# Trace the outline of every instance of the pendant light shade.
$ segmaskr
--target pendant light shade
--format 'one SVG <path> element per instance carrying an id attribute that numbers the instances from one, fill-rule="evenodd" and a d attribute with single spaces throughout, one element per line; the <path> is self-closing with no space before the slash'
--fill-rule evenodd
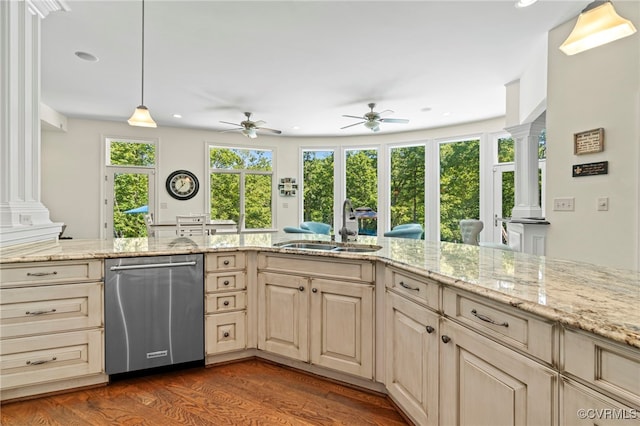
<path id="1" fill-rule="evenodd" d="M 148 110 L 144 105 L 144 0 L 142 0 L 142 64 L 141 71 L 142 69 L 141 88 L 141 102 L 128 121 L 129 125 L 143 127 L 157 127 L 157 125 L 151 116 Z"/>
<path id="2" fill-rule="evenodd" d="M 631 35 L 635 33 L 636 29 L 630 21 L 619 16 L 610 1 L 595 1 L 587 6 L 578 17 L 576 25 L 569 36 L 560 47 L 560 50 L 567 55 L 573 55 L 608 43 Z"/>
<path id="3" fill-rule="evenodd" d="M 135 110 L 131 117 L 129 118 L 128 123 L 133 126 L 146 127 L 151 127 L 155 128 L 157 125 L 151 116 L 147 108 L 143 105 L 139 105 Z"/>

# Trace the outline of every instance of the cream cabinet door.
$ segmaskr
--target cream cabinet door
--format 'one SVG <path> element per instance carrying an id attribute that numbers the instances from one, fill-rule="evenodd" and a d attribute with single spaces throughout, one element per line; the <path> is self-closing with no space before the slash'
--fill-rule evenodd
<path id="1" fill-rule="evenodd" d="M 640 426 L 640 409 L 623 405 L 609 398 L 570 379 L 562 377 L 560 384 L 560 425 L 565 426 L 573 425 L 580 426 Z"/>
<path id="2" fill-rule="evenodd" d="M 387 291 L 385 325 L 387 333 L 385 347 L 386 356 L 385 365 L 385 385 L 390 395 L 416 423 L 421 425 L 438 424 L 438 358 L 439 344 L 438 333 L 439 315 L 428 309 L 393 293 Z"/>
<path id="3" fill-rule="evenodd" d="M 259 323 L 258 334 L 258 348 L 277 354 L 304 361 L 309 361 L 308 332 L 309 279 L 300 277 L 281 274 L 261 272 L 258 276 L 258 319 Z"/>
<path id="4" fill-rule="evenodd" d="M 373 379 L 374 346 L 373 341 L 374 323 L 373 304 L 373 286 L 357 283 L 350 283 L 314 278 L 311 282 L 310 307 L 310 338 L 311 362 L 321 366 L 356 375 L 367 379 Z"/>
<path id="5" fill-rule="evenodd" d="M 442 318 L 440 328 L 440 397 L 439 406 L 440 424 L 453 425 L 554 425 L 558 424 L 557 411 L 557 373 L 518 353 L 448 320 Z"/>

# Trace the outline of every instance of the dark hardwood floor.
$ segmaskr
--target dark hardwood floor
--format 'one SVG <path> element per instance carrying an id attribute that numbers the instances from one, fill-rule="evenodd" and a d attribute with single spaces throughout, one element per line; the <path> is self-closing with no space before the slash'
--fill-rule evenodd
<path id="1" fill-rule="evenodd" d="M 356 389 L 291 369 L 256 359 L 206 368 L 200 367 L 116 380 L 108 386 L 88 389 L 30 400 L 5 403 L 0 408 L 0 424 L 4 426 L 17 425 L 192 425 L 404 425 L 408 424 L 384 396 Z"/>

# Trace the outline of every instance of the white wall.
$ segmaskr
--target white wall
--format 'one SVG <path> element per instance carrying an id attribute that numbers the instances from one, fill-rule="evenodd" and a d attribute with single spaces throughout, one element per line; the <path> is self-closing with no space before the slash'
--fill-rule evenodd
<path id="1" fill-rule="evenodd" d="M 313 138 L 271 137 L 263 134 L 254 140 L 248 139 L 238 133 L 221 133 L 213 131 L 167 127 L 149 128 L 130 127 L 125 120 L 119 122 L 73 119 L 68 119 L 67 132 L 54 132 L 44 131 L 42 135 L 42 200 L 51 212 L 52 220 L 67 224 L 65 235 L 75 238 L 99 238 L 103 213 L 104 137 L 156 140 L 158 144 L 156 186 L 156 206 L 155 217 L 158 222 L 174 221 L 175 215 L 207 211 L 208 195 L 203 189 L 192 200 L 178 201 L 169 196 L 164 187 L 165 178 L 174 170 L 186 169 L 195 173 L 203 186 L 206 181 L 207 158 L 205 149 L 208 144 L 215 144 L 275 148 L 275 181 L 282 177 L 294 177 L 301 180 L 300 147 L 335 147 L 339 150 L 346 146 L 367 146 L 406 143 L 473 134 L 500 132 L 504 127 L 504 117 L 484 121 L 417 132 L 370 135 L 353 137 Z M 276 208 L 275 227 L 300 224 L 300 195 L 293 197 L 282 197 L 276 194 Z M 166 203 L 167 209 L 160 209 L 161 203 Z"/>
<path id="2" fill-rule="evenodd" d="M 547 256 L 582 260 L 599 264 L 634 269 L 639 267 L 638 247 L 640 214 L 639 210 L 640 118 L 640 33 L 573 56 L 565 56 L 557 49 L 573 28 L 575 19 L 552 30 L 549 34 L 548 80 L 546 121 L 547 125 L 547 191 L 546 195 L 547 217 L 550 222 L 547 244 Z M 605 130 L 604 152 L 577 156 L 573 154 L 573 134 L 601 127 Z M 605 175 L 572 178 L 572 165 L 600 161 L 609 161 L 609 173 Z M 640 29 L 640 2 L 617 1 L 614 5 L 619 14 L 632 21 Z M 552 211 L 553 201 L 555 197 L 575 197 L 575 212 Z M 609 211 L 596 211 L 597 197 L 609 197 Z"/>

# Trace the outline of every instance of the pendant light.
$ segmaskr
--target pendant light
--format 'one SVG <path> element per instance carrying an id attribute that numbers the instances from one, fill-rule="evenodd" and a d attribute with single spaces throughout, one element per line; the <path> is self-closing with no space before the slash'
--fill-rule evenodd
<path id="1" fill-rule="evenodd" d="M 157 128 L 157 125 L 150 115 L 150 114 L 146 106 L 144 106 L 144 0 L 142 0 L 142 60 L 141 99 L 141 103 L 135 110 L 133 114 L 129 119 L 128 122 L 131 126 L 150 127 Z"/>
<path id="2" fill-rule="evenodd" d="M 630 21 L 619 16 L 616 12 L 611 1 L 594 1 L 585 8 L 578 17 L 576 24 L 574 28 L 569 36 L 560 47 L 560 50 L 567 55 L 573 55 L 608 43 L 631 35 L 635 33 L 636 29 Z"/>

